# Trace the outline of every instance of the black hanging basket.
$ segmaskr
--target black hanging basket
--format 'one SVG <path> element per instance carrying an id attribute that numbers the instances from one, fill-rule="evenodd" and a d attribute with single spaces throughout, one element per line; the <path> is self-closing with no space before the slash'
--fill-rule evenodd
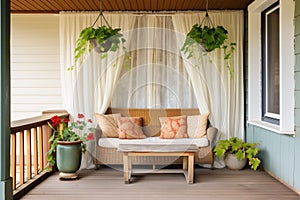
<path id="1" fill-rule="evenodd" d="M 108 52 L 112 45 L 112 41 L 108 39 L 102 42 L 103 43 L 98 43 L 96 39 L 91 39 L 90 42 L 91 46 L 92 46 L 94 51 L 98 53 L 103 53 Z"/>

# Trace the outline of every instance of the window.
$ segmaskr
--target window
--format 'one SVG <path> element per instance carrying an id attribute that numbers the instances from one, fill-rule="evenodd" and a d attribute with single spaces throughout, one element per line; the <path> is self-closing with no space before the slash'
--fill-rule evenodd
<path id="1" fill-rule="evenodd" d="M 282 134 L 295 134 L 294 127 L 295 122 L 294 119 L 294 84 L 294 58 L 294 14 L 295 2 L 292 0 L 256 0 L 248 6 L 248 85 L 248 123 Z"/>
<path id="2" fill-rule="evenodd" d="M 262 120 L 279 125 L 280 117 L 280 70 L 279 66 L 280 62 L 279 49 L 279 6 L 277 2 L 276 4 L 266 9 L 262 14 L 262 51 Z"/>

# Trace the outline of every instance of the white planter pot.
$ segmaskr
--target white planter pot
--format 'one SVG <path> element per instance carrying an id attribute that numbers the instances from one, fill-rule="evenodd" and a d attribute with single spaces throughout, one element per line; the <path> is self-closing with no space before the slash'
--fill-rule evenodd
<path id="1" fill-rule="evenodd" d="M 224 161 L 227 167 L 232 170 L 240 170 L 244 168 L 247 162 L 247 158 L 242 159 L 244 160 L 239 160 L 237 159 L 235 154 L 233 154 L 227 153 L 225 157 Z"/>

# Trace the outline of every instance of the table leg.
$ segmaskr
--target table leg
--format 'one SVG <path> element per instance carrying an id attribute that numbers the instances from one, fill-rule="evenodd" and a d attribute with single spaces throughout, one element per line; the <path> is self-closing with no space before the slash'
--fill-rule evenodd
<path id="1" fill-rule="evenodd" d="M 188 182 L 189 184 L 193 184 L 194 180 L 194 153 L 190 153 L 188 157 Z"/>
<path id="2" fill-rule="evenodd" d="M 183 170 L 187 170 L 188 164 L 188 157 L 187 156 L 183 156 Z"/>
<path id="3" fill-rule="evenodd" d="M 124 174 L 124 180 L 125 184 L 129 184 L 130 180 L 129 182 L 129 163 L 130 165 L 129 160 L 128 153 L 123 153 L 123 158 Z"/>

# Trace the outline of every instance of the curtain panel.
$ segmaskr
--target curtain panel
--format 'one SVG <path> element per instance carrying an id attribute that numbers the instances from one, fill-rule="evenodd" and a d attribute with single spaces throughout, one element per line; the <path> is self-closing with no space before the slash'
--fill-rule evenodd
<path id="1" fill-rule="evenodd" d="M 180 50 L 184 42 L 186 35 L 195 23 L 200 24 L 206 12 L 160 13 L 103 13 L 113 28 L 121 28 L 126 40 L 126 47 L 131 58 L 129 70 L 124 67 L 124 56 L 121 52 L 109 53 L 107 57 L 102 60 L 98 54 L 93 52 L 86 57 L 84 62 L 73 70 L 68 72 L 67 67 L 74 65 L 73 61 L 75 45 L 80 32 L 84 28 L 92 25 L 99 13 L 65 12 L 60 13 L 60 39 L 61 61 L 61 74 L 64 105 L 71 115 L 75 115 L 79 112 L 94 118 L 94 112 L 104 113 L 109 106 L 128 108 L 193 108 L 198 107 L 202 114 L 210 112 L 209 119 L 212 125 L 219 129 L 219 138 L 224 139 L 233 136 L 244 138 L 244 112 L 243 67 L 244 18 L 243 11 L 210 11 L 209 14 L 215 26 L 222 25 L 229 31 L 229 41 L 238 43 L 232 57 L 232 65 L 235 71 L 231 79 L 225 64 L 222 50 L 216 50 L 206 55 L 200 53 L 197 59 L 188 59 Z M 87 154 L 83 159 L 83 168 L 92 167 L 91 154 Z M 88 145 L 88 151 L 93 152 L 93 145 Z"/>

